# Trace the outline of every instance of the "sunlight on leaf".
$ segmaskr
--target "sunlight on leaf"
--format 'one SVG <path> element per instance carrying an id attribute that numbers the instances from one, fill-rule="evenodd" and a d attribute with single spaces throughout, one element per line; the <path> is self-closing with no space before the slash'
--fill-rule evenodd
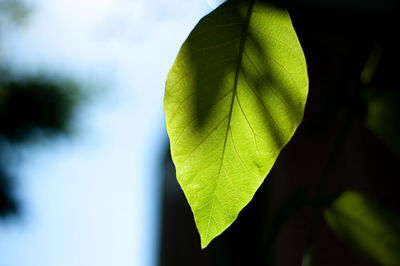
<path id="1" fill-rule="evenodd" d="M 373 259 L 381 265 L 400 265 L 400 219 L 396 216 L 375 202 L 369 199 L 357 192 L 351 191 L 347 191 L 335 200 L 330 207 L 325 210 L 325 219 L 332 230 L 342 239 L 351 246 L 362 252 Z"/>
<path id="2" fill-rule="evenodd" d="M 279 153 L 293 135 L 302 119 L 308 91 L 308 79 L 305 58 L 288 14 L 285 10 L 280 9 L 258 2 L 233 0 L 227 1 L 199 22 L 183 45 L 168 75 L 164 103 L 167 128 L 170 139 L 172 157 L 176 167 L 177 178 L 191 207 L 200 236 L 202 248 L 231 225 L 241 211 L 250 201 L 272 167 Z"/>

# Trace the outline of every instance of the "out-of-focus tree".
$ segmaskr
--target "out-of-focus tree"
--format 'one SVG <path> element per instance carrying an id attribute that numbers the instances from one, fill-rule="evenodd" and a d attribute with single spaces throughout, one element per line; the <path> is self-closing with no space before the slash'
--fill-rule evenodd
<path id="1" fill-rule="evenodd" d="M 7 20 L 14 24 L 18 25 L 26 21 L 27 18 L 29 17 L 30 9 L 27 4 L 18 0 L 0 0 L 0 16 L 3 20 Z"/>
<path id="2" fill-rule="evenodd" d="M 19 205 L 14 193 L 15 183 L 15 177 L 9 172 L 10 160 L 17 146 L 27 144 L 33 141 L 37 142 L 64 134 L 70 133 L 70 122 L 78 103 L 82 99 L 80 90 L 76 83 L 66 79 L 52 78 L 43 75 L 29 76 L 18 73 L 5 66 L 0 56 L 0 219 L 18 213 Z M 0 22 L 1 26 L 0 33 L 11 30 L 27 21 L 30 11 L 26 4 L 18 0 L 0 0 Z M 0 55 L 3 52 L 0 45 Z"/>

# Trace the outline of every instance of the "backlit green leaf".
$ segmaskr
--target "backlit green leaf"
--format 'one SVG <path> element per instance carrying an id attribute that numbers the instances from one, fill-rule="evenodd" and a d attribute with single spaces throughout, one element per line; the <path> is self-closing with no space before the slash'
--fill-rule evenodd
<path id="1" fill-rule="evenodd" d="M 289 140 L 302 120 L 308 89 L 308 79 L 305 58 L 287 12 L 260 2 L 232 0 L 223 4 L 199 22 L 183 45 L 168 75 L 164 103 L 167 128 L 170 139 L 172 157 L 176 167 L 177 178 L 191 207 L 201 239 L 201 247 L 206 247 L 211 240 L 223 232 L 237 217 L 239 213 L 249 202 L 272 167 L 279 153 Z"/>
<path id="2" fill-rule="evenodd" d="M 381 265 L 400 265 L 400 219 L 395 215 L 384 208 L 375 202 L 359 193 L 352 191 L 347 191 L 335 200 L 330 207 L 325 210 L 325 218 L 328 224 L 334 232 L 338 234 L 340 238 L 353 247 L 362 252 L 376 261 Z"/>

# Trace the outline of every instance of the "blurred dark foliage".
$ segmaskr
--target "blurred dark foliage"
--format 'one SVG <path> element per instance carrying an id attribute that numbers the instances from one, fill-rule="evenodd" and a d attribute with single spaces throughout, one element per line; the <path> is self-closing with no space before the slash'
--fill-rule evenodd
<path id="1" fill-rule="evenodd" d="M 17 214 L 19 209 L 14 193 L 15 178 L 10 173 L 9 168 L 10 158 L 13 152 L 13 146 L 26 144 L 32 141 L 36 142 L 45 139 L 55 137 L 61 134 L 66 134 L 70 132 L 69 127 L 72 116 L 75 109 L 80 98 L 78 86 L 70 81 L 57 79 L 57 80 L 42 76 L 27 76 L 17 75 L 4 68 L 0 70 L 0 218 L 13 214 Z"/>
<path id="2" fill-rule="evenodd" d="M 0 162 L 0 214 L 0 218 L 2 218 L 6 216 L 11 214 L 15 214 L 19 212 L 17 201 L 13 193 L 13 181 L 7 173 L 5 173 L 5 167 L 1 161 Z"/>
<path id="3" fill-rule="evenodd" d="M 4 22 L 8 21 L 12 23 L 13 24 L 20 25 L 24 23 L 29 16 L 31 10 L 27 4 L 26 2 L 19 0 L 0 0 L 0 22 Z"/>
<path id="4" fill-rule="evenodd" d="M 42 78 L 25 78 L 23 77 L 10 80 L 5 80 L 0 78 L 0 87 L 1 91 L 0 98 L 0 136 L 5 139 L 15 142 L 22 142 L 28 140 L 37 130 L 46 131 L 46 134 L 56 134 L 68 131 L 68 126 L 76 101 L 76 93 L 77 89 L 75 85 L 69 82 L 64 83 Z"/>

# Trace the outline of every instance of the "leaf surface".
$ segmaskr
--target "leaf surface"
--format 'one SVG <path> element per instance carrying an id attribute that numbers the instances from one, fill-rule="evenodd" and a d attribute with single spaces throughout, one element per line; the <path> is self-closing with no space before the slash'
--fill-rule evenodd
<path id="1" fill-rule="evenodd" d="M 394 214 L 385 209 L 377 203 L 357 192 L 351 191 L 346 191 L 334 201 L 330 207 L 325 210 L 325 219 L 330 227 L 341 239 L 354 248 L 362 252 L 373 259 L 381 265 L 400 265 L 400 219 Z"/>
<path id="2" fill-rule="evenodd" d="M 176 168 L 177 178 L 193 211 L 196 225 L 200 234 L 202 248 L 206 247 L 211 240 L 223 232 L 237 217 L 239 213 L 250 201 L 273 165 L 279 153 L 289 140 L 302 120 L 308 89 L 308 79 L 305 58 L 288 14 L 285 10 L 280 9 L 258 2 L 233 0 L 227 1 L 208 15 L 201 19 L 182 46 L 167 78 L 164 105 L 167 129 L 171 144 L 171 153 Z"/>

